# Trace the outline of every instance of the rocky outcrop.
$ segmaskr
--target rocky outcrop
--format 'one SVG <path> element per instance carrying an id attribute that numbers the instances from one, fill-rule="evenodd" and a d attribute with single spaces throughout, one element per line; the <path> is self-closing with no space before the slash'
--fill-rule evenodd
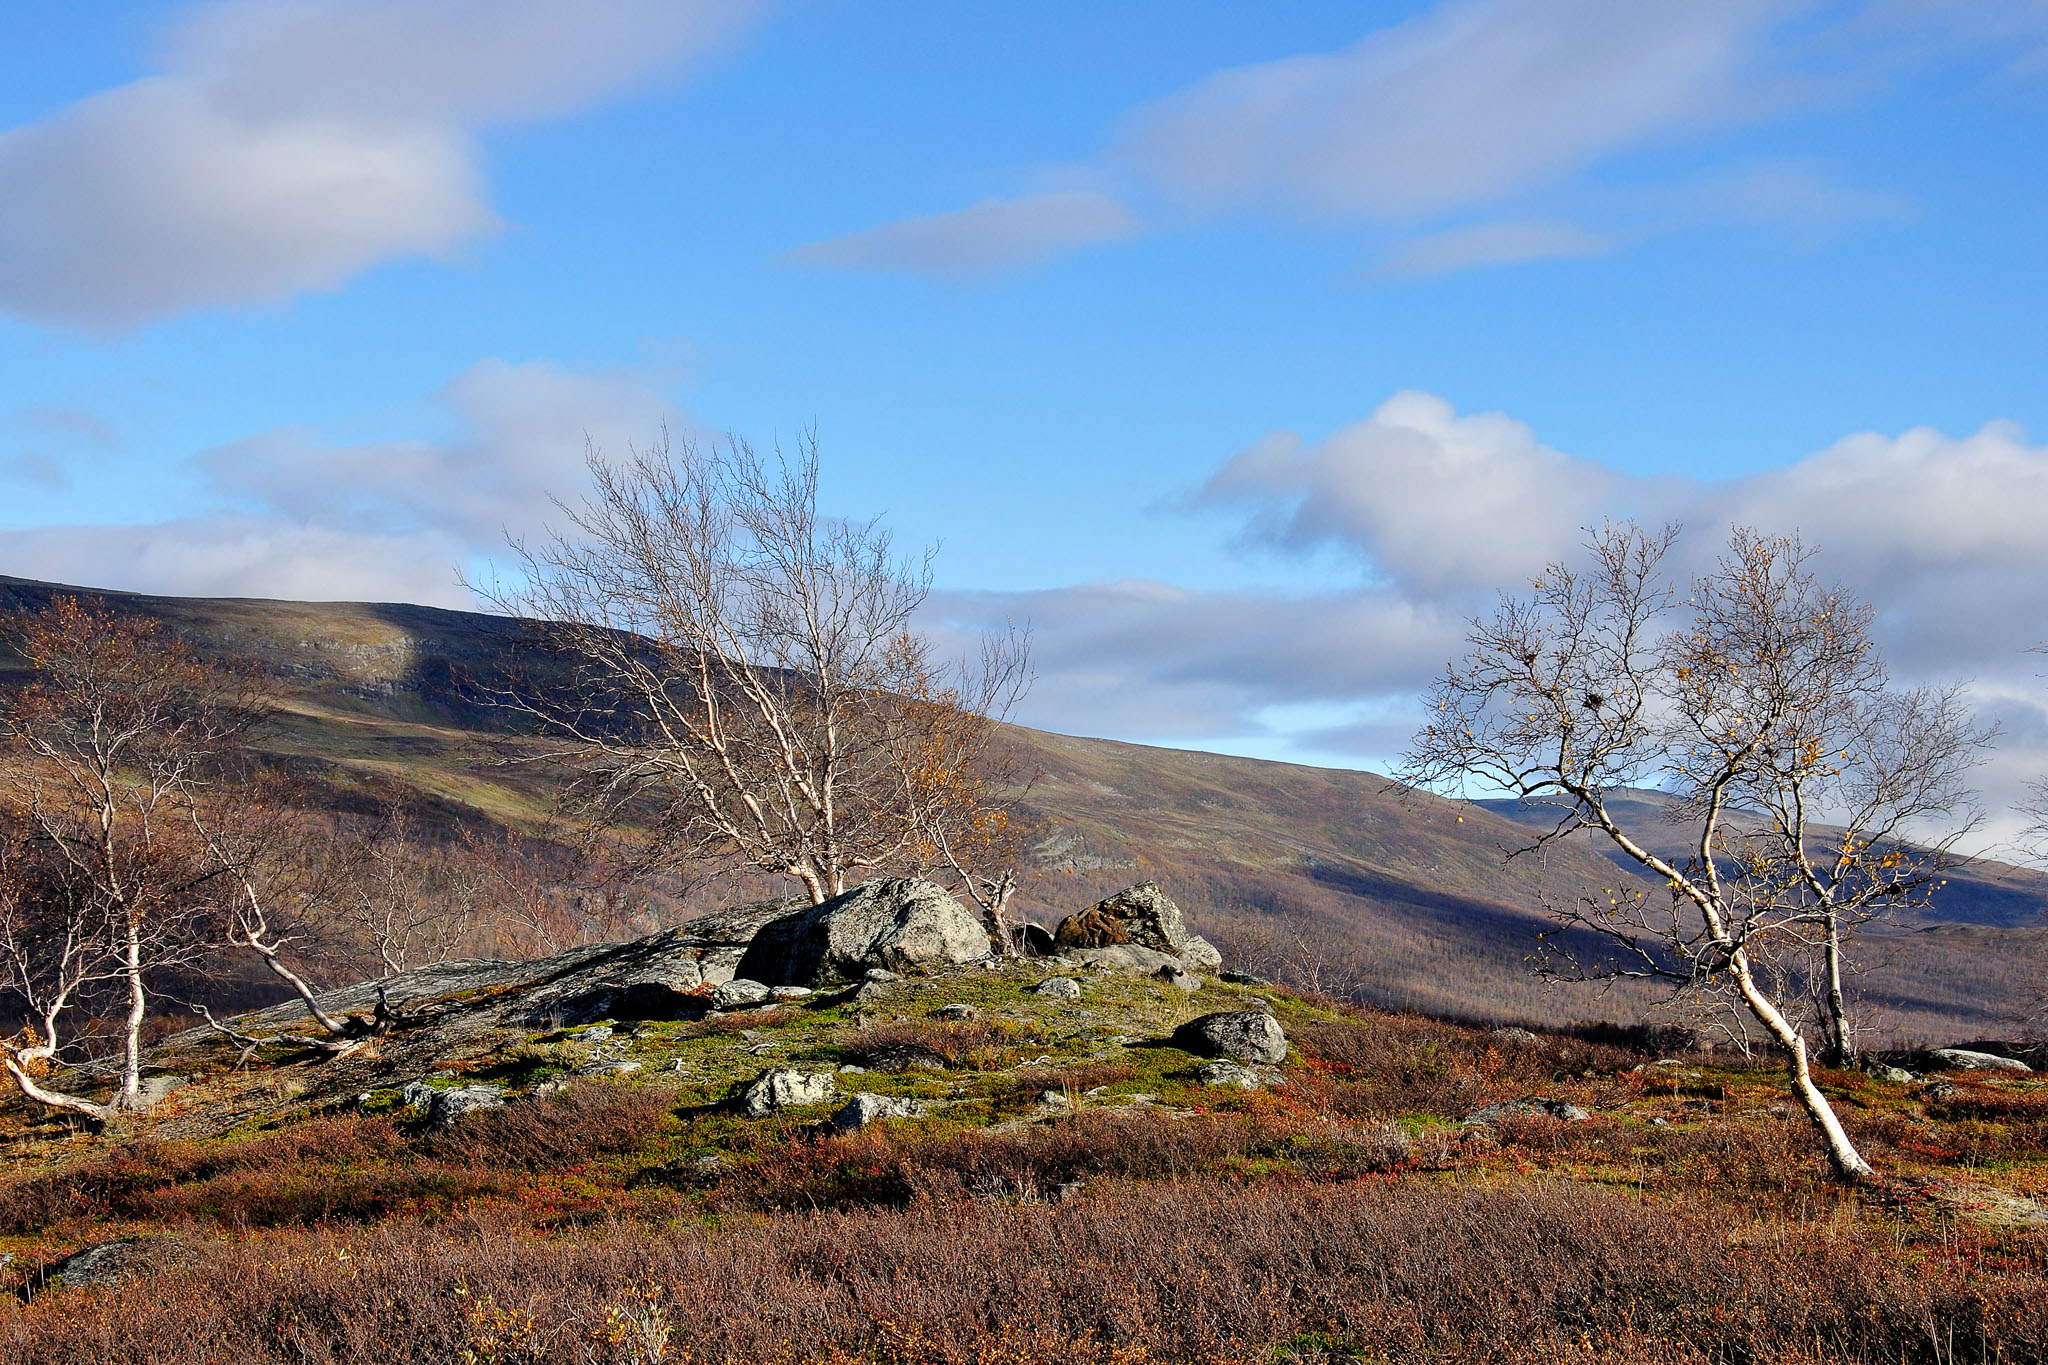
<path id="1" fill-rule="evenodd" d="M 1214 971 L 1222 966 L 1222 956 L 1212 945 L 1188 929 L 1180 908 L 1153 883 L 1147 882 L 1128 887 L 1103 901 L 1062 921 L 1053 937 L 1058 949 L 1098 949 L 1127 944 L 1174 956 L 1191 971 Z"/>
<path id="2" fill-rule="evenodd" d="M 1201 1016 L 1182 1025 L 1171 1037 L 1174 1044 L 1196 1055 L 1225 1058 L 1244 1063 L 1276 1065 L 1284 1061 L 1287 1054 L 1287 1041 L 1279 1022 L 1271 1015 L 1259 1010 L 1219 1012 Z"/>
<path id="3" fill-rule="evenodd" d="M 820 905 L 775 919 L 763 926 L 738 964 L 738 974 L 772 985 L 791 984 L 814 986 L 828 982 L 860 979 L 869 967 L 898 971 L 959 964 L 987 958 L 992 946 L 983 924 L 940 886 L 921 879 L 891 879 L 865 883 Z"/>
<path id="4" fill-rule="evenodd" d="M 737 1097 L 737 1108 L 749 1117 L 765 1117 L 782 1109 L 826 1103 L 837 1096 L 835 1077 L 827 1073 L 807 1073 L 777 1067 L 768 1071 L 742 1088 Z"/>

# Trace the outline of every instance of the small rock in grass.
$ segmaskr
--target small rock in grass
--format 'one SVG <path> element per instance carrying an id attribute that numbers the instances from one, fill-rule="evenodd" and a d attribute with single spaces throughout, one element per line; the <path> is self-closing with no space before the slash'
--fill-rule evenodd
<path id="1" fill-rule="evenodd" d="M 854 1096 L 849 1103 L 835 1114 L 832 1121 L 834 1127 L 843 1131 L 863 1128 L 873 1123 L 891 1120 L 921 1118 L 928 1114 L 928 1107 L 922 1102 L 911 1098 L 862 1093 Z"/>
<path id="2" fill-rule="evenodd" d="M 1033 993 L 1044 997 L 1064 999 L 1078 999 L 1081 995 L 1081 987 L 1071 977 L 1057 976 L 1042 980 L 1032 988 Z"/>
<path id="3" fill-rule="evenodd" d="M 1278 1064 L 1286 1059 L 1287 1042 L 1278 1020 L 1258 1009 L 1215 1013 L 1199 1017 L 1181 1026 L 1173 1035 L 1173 1043 L 1198 1055 L 1232 1059 L 1240 1062 Z"/>
<path id="4" fill-rule="evenodd" d="M 951 1003 L 932 1012 L 932 1018 L 949 1021 L 966 1021 L 976 1018 L 979 1012 L 974 1006 L 964 1003 Z"/>
<path id="5" fill-rule="evenodd" d="M 597 1064 L 580 1070 L 579 1075 L 628 1074 L 642 1070 L 642 1063 L 622 1060 Z"/>
<path id="6" fill-rule="evenodd" d="M 436 1127 L 448 1127 L 471 1113 L 503 1107 L 504 1101 L 504 1089 L 496 1084 L 478 1083 L 433 1092 L 428 1107 L 429 1122 Z"/>
<path id="7" fill-rule="evenodd" d="M 1866 1073 L 1874 1079 L 1895 1084 L 1910 1084 L 1920 1079 L 1913 1072 L 1883 1063 L 1873 1061 L 1865 1066 Z"/>
<path id="8" fill-rule="evenodd" d="M 789 985 L 772 987 L 769 995 L 776 1001 L 790 1001 L 801 1000 L 814 994 L 813 990 L 808 987 Z"/>
<path id="9" fill-rule="evenodd" d="M 778 1049 L 779 1044 L 772 1042 L 763 1042 L 748 1046 L 745 1050 L 750 1056 L 763 1056 Z"/>
<path id="10" fill-rule="evenodd" d="M 712 1008 L 719 1010 L 732 1010 L 752 1007 L 768 1002 L 771 997 L 770 988 L 760 982 L 744 978 L 735 978 L 716 987 L 711 994 Z"/>
<path id="11" fill-rule="evenodd" d="M 841 1065 L 838 1069 L 838 1074 L 846 1075 L 855 1074 L 866 1074 L 866 1068 L 851 1063 Z"/>
<path id="12" fill-rule="evenodd" d="M 1533 1115 L 1571 1122 L 1584 1121 L 1591 1117 L 1587 1111 L 1571 1103 L 1541 1096 L 1510 1100 L 1485 1106 L 1466 1115 L 1462 1122 L 1471 1126 L 1493 1125 L 1521 1115 Z"/>
<path id="13" fill-rule="evenodd" d="M 1071 1102 L 1063 1092 L 1049 1089 L 1040 1092 L 1037 1098 L 1039 1104 L 1044 1107 L 1065 1109 L 1071 1107 Z"/>
<path id="14" fill-rule="evenodd" d="M 153 1253 L 175 1245 L 174 1239 L 162 1237 L 117 1239 L 88 1247 L 59 1261 L 47 1272 L 46 1279 L 61 1279 L 66 1289 L 114 1284 L 143 1268 Z"/>
<path id="15" fill-rule="evenodd" d="M 576 1041 L 587 1043 L 594 1043 L 609 1040 L 614 1036 L 615 1031 L 613 1027 L 602 1025 L 596 1025 L 582 1030 L 574 1035 Z"/>
<path id="16" fill-rule="evenodd" d="M 739 1109 L 750 1117 L 760 1118 L 786 1108 L 823 1103 L 836 1097 L 836 1083 L 830 1073 L 808 1073 L 779 1068 L 767 1071 L 743 1088 L 738 1098 Z"/>
<path id="17" fill-rule="evenodd" d="M 1491 1035 L 1496 1041 L 1525 1045 L 1533 1045 L 1540 1044 L 1541 1038 L 1531 1030 L 1516 1026 L 1507 1026 L 1493 1029 Z"/>
<path id="18" fill-rule="evenodd" d="M 1218 1061 L 1205 1064 L 1196 1070 L 1196 1078 L 1202 1085 L 1212 1087 L 1228 1087 L 1249 1090 L 1259 1089 L 1263 1081 L 1260 1073 L 1250 1067 L 1231 1062 Z"/>
<path id="19" fill-rule="evenodd" d="M 902 980 L 897 973 L 881 967 L 868 967 L 864 973 L 863 979 L 868 982 L 884 984 L 892 983 Z"/>

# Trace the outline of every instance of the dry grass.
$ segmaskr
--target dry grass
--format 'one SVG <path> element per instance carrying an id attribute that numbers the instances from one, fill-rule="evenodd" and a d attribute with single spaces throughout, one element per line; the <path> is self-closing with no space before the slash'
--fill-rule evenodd
<path id="1" fill-rule="evenodd" d="M 1154 1188 L 1115 1187 L 1060 1205 L 920 1202 L 905 1212 L 859 1212 L 736 1223 L 712 1231 L 623 1225 L 592 1236 L 542 1239 L 507 1215 L 229 1241 L 193 1239 L 118 1292 L 54 1291 L 0 1312 L 0 1357 L 26 1365 L 67 1362 L 596 1361 L 1006 1363 L 1301 1360 L 1502 1361 L 1919 1361 L 2040 1359 L 2048 1349 L 2048 1302 L 2039 1293 L 2037 1243 L 1974 1259 L 1904 1255 L 1881 1232 L 1838 1222 L 1757 1225 L 1706 1210 L 1655 1208 L 1600 1191 L 1440 1189 L 1418 1182 L 1317 1187 L 1282 1181 L 1254 1187 L 1197 1179 Z"/>

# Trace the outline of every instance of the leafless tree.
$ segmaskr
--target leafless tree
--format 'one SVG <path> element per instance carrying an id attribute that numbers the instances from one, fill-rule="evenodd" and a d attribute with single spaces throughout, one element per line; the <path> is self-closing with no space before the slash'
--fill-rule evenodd
<path id="1" fill-rule="evenodd" d="M 139 1104 L 143 1030 L 150 974 L 191 962 L 209 947 L 198 927 L 199 888 L 215 875 L 190 836 L 190 795 L 255 718 L 249 695 L 238 678 L 203 664 L 186 644 L 151 621 L 60 596 L 43 612 L 16 621 L 17 647 L 34 671 L 32 681 L 0 706 L 0 785 L 35 839 L 70 871 L 72 890 L 105 916 L 126 994 L 121 1071 L 113 1102 L 117 1108 Z"/>
<path id="2" fill-rule="evenodd" d="M 762 457 L 740 440 L 709 448 L 663 440 L 619 465 L 591 454 L 592 495 L 577 507 L 562 506 L 570 529 L 537 547 L 520 546 L 521 587 L 483 594 L 502 609 L 535 621 L 564 675 L 518 692 L 515 701 L 570 744 L 553 755 L 576 766 L 569 804 L 594 825 L 645 826 L 650 866 L 669 869 L 709 866 L 791 878 L 820 903 L 862 876 L 932 864 L 932 845 L 944 843 L 965 867 L 1001 796 L 991 785 L 936 795 L 928 783 L 965 780 L 978 737 L 940 742 L 949 761 L 931 765 L 933 717 L 961 711 L 999 716 L 1029 679 L 1021 633 L 998 643 L 984 678 L 949 684 L 913 622 L 930 589 L 930 554 L 902 558 L 881 523 L 835 521 L 819 513 L 817 444 L 806 436 L 793 457 Z M 972 883 L 994 896 L 1002 877 Z"/>
<path id="3" fill-rule="evenodd" d="M 1571 935 L 1549 935 L 1547 969 L 1568 978 L 1641 977 L 1726 1001 L 1757 1024 L 1785 1056 L 1792 1088 L 1824 1139 L 1835 1172 L 1847 1180 L 1871 1175 L 1812 1076 L 1795 981 L 1820 974 L 1820 1032 L 1832 1058 L 1846 1061 L 1854 1039 L 1841 982 L 1850 934 L 1873 916 L 1927 903 L 1976 817 L 1965 780 L 1989 734 L 1973 725 L 1954 689 L 1894 689 L 1868 633 L 1870 608 L 1819 582 L 1800 540 L 1735 530 L 1724 557 L 1681 596 L 1663 570 L 1677 530 L 1648 533 L 1625 523 L 1596 534 L 1585 566 L 1550 565 L 1527 598 L 1506 597 L 1491 618 L 1473 622 L 1468 652 L 1429 691 L 1430 720 L 1415 738 L 1400 774 L 1411 783 L 1443 790 L 1482 789 L 1556 806 L 1560 816 L 1532 850 L 1585 831 L 1610 842 L 1669 894 L 1620 887 L 1559 913 L 1567 929 L 1591 932 L 1608 950 L 1588 961 L 1571 950 Z M 1626 827 L 1612 804 L 1617 791 L 1649 785 L 1666 790 L 1684 823 L 1685 852 L 1662 856 L 1655 831 Z"/>
<path id="4" fill-rule="evenodd" d="M 0 971 L 4 971 L 0 995 L 14 999 L 26 1020 L 16 1034 L 0 1042 L 0 1064 L 25 1098 L 46 1107 L 72 1112 L 101 1124 L 115 1116 L 111 1106 L 48 1087 L 46 1077 L 68 1054 L 70 1016 L 81 1013 L 89 993 L 120 981 L 122 964 L 103 904 L 58 860 L 44 856 L 24 824 L 0 816 Z"/>
<path id="5" fill-rule="evenodd" d="M 414 815 L 401 805 L 389 806 L 375 823 L 343 843 L 335 855 L 347 868 L 337 898 L 336 915 L 372 974 L 384 979 L 450 959 L 465 947 L 477 929 L 488 873 L 456 845 L 421 838 Z"/>

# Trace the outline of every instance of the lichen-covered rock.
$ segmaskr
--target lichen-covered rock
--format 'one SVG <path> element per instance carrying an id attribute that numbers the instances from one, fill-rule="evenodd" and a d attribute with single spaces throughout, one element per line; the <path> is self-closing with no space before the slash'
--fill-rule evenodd
<path id="1" fill-rule="evenodd" d="M 1465 1116 L 1462 1123 L 1472 1126 L 1493 1125 L 1514 1117 L 1531 1115 L 1571 1122 L 1583 1121 L 1590 1118 L 1590 1114 L 1575 1104 L 1543 1096 L 1537 1096 L 1498 1102 L 1473 1111 Z"/>
<path id="2" fill-rule="evenodd" d="M 940 1007 L 932 1012 L 932 1017 L 943 1021 L 960 1022 L 968 1021 L 977 1017 L 979 1012 L 973 1005 L 962 1002 L 956 1002 Z"/>
<path id="3" fill-rule="evenodd" d="M 1215 1012 L 1192 1020 L 1174 1031 L 1173 1043 L 1197 1055 L 1227 1058 L 1242 1062 L 1274 1065 L 1284 1061 L 1287 1053 L 1287 1042 L 1281 1026 L 1273 1016 L 1260 1010 Z"/>
<path id="4" fill-rule="evenodd" d="M 501 1086 L 487 1083 L 479 1083 L 432 1091 L 427 1106 L 429 1124 L 437 1127 L 449 1127 L 471 1113 L 503 1107 L 506 1094 Z"/>
<path id="5" fill-rule="evenodd" d="M 923 1102 L 911 1098 L 862 1093 L 854 1096 L 849 1103 L 835 1114 L 832 1121 L 834 1127 L 843 1131 L 862 1128 L 877 1122 L 925 1117 L 929 1110 Z"/>
<path id="6" fill-rule="evenodd" d="M 760 1118 L 783 1109 L 825 1103 L 836 1097 L 837 1085 L 831 1073 L 809 1073 L 780 1068 L 765 1072 L 742 1089 L 738 1097 L 739 1110 L 750 1117 Z"/>
<path id="7" fill-rule="evenodd" d="M 1146 975 L 1154 974 L 1165 967 L 1183 967 L 1182 961 L 1173 955 L 1132 943 L 1124 943 L 1105 947 L 1064 949 L 1059 956 L 1061 960 L 1099 969 Z"/>
<path id="8" fill-rule="evenodd" d="M 1102 948 L 1131 942 L 1131 934 L 1118 918 L 1098 906 L 1068 916 L 1058 925 L 1053 937 L 1058 948 Z"/>
<path id="9" fill-rule="evenodd" d="M 719 1010 L 730 1010 L 754 1007 L 768 1003 L 772 996 L 770 987 L 759 981 L 743 977 L 736 977 L 714 988 L 711 997 L 712 1008 Z"/>
<path id="10" fill-rule="evenodd" d="M 65 1288 L 83 1288 L 113 1284 L 160 1261 L 181 1248 L 176 1239 L 168 1237 L 137 1237 L 114 1240 L 87 1247 L 59 1261 L 42 1274 L 44 1284 L 59 1280 Z"/>
<path id="11" fill-rule="evenodd" d="M 1136 884 L 1063 921 L 1054 934 L 1055 942 L 1062 948 L 1101 948 L 1126 943 L 1173 955 L 1193 971 L 1213 971 L 1222 967 L 1221 955 L 1214 947 L 1187 928 L 1181 909 L 1152 882 Z"/>
<path id="12" fill-rule="evenodd" d="M 868 882 L 826 902 L 770 922 L 756 936 L 739 965 L 739 974 L 771 984 L 816 985 L 830 981 L 859 979 L 871 966 L 896 971 L 966 963 L 986 958 L 992 949 L 986 928 L 942 888 L 923 879 L 892 879 Z"/>
<path id="13" fill-rule="evenodd" d="M 1232 1062 L 1217 1061 L 1205 1064 L 1197 1069 L 1195 1076 L 1200 1084 L 1211 1087 L 1225 1087 L 1252 1090 L 1260 1088 L 1263 1082 L 1262 1076 L 1253 1068 Z"/>
<path id="14" fill-rule="evenodd" d="M 1079 984 L 1071 978 L 1063 976 L 1057 976 L 1044 979 L 1031 988 L 1032 993 L 1045 997 L 1064 999 L 1079 999 L 1082 993 Z"/>

